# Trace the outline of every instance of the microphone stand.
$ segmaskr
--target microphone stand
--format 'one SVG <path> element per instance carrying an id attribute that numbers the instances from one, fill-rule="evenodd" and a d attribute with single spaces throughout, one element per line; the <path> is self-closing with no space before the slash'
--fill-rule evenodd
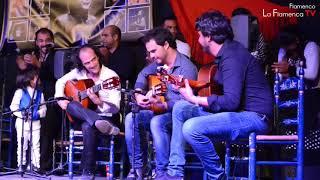
<path id="1" fill-rule="evenodd" d="M 131 148 L 132 152 L 131 165 L 132 166 L 130 171 L 130 175 L 133 175 L 129 178 L 132 178 L 137 179 L 137 176 L 135 168 L 135 132 L 136 114 L 139 113 L 140 109 L 140 107 L 138 105 L 134 96 L 135 90 L 131 90 L 133 91 L 125 91 L 125 94 L 130 97 L 126 98 L 132 101 L 130 103 L 129 101 L 129 106 L 131 106 L 131 108 L 133 123 L 131 129 L 132 127 L 132 135 L 131 133 L 132 140 L 132 144 Z"/>

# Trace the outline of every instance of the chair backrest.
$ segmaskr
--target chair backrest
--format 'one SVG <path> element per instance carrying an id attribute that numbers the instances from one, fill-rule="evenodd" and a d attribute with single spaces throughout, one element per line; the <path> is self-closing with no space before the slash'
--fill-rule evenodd
<path id="1" fill-rule="evenodd" d="M 277 132 L 278 134 L 280 125 L 277 123 L 281 122 L 283 126 L 297 125 L 298 137 L 303 139 L 304 117 L 304 74 L 303 63 L 302 60 L 299 64 L 299 77 L 290 77 L 286 79 L 280 80 L 280 73 L 276 70 L 274 86 L 274 94 L 275 102 L 274 111 L 275 117 L 274 117 L 276 124 Z M 291 109 L 296 107 L 296 118 L 279 119 L 279 114 L 281 109 Z M 284 99 L 280 97 L 286 96 Z"/>

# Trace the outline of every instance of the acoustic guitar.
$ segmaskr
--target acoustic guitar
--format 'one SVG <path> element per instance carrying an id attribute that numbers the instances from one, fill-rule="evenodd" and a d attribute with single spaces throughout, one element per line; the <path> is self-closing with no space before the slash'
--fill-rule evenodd
<path id="1" fill-rule="evenodd" d="M 149 93 L 151 90 L 151 96 L 158 96 L 155 98 L 159 98 L 161 102 L 165 102 L 165 100 L 164 96 L 167 91 L 167 88 L 165 84 L 159 80 L 158 76 L 156 75 L 149 75 L 148 77 Z M 161 114 L 165 112 L 166 110 L 154 104 L 151 104 L 151 110 L 156 114 Z"/>
<path id="2" fill-rule="evenodd" d="M 92 102 L 88 96 L 87 91 L 88 88 L 92 88 L 94 93 L 98 93 L 100 90 L 105 89 L 111 89 L 118 88 L 120 85 L 120 81 L 119 77 L 113 77 L 103 81 L 102 83 L 95 85 L 93 80 L 92 79 L 74 80 L 67 81 L 64 92 L 66 96 L 71 98 L 75 101 L 77 101 L 81 103 L 83 107 L 91 109 L 95 109 L 96 105 Z M 73 122 L 73 120 L 71 116 L 67 113 L 67 115 L 70 121 Z"/>
<path id="3" fill-rule="evenodd" d="M 221 89 L 218 85 L 213 82 L 213 78 L 216 72 L 217 68 L 218 67 L 214 64 L 209 64 L 211 65 L 206 65 L 200 68 L 198 75 L 198 80 L 188 80 L 190 87 L 196 91 L 200 96 L 209 96 L 212 94 L 221 94 Z M 180 87 L 184 87 L 185 86 L 184 81 L 184 77 L 180 75 L 175 75 L 169 74 L 166 66 L 159 66 L 157 69 L 159 75 L 158 78 L 163 82 L 167 82 L 175 85 Z"/>

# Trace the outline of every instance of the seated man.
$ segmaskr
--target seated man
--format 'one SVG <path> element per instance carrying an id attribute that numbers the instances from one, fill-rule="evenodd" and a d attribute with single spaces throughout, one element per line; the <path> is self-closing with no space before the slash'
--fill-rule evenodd
<path id="1" fill-rule="evenodd" d="M 268 129 L 269 119 L 272 115 L 273 105 L 273 97 L 259 62 L 238 42 L 233 40 L 233 34 L 231 26 L 228 20 L 223 14 L 218 11 L 209 11 L 201 15 L 196 21 L 196 26 L 199 36 L 198 40 L 205 51 L 215 56 L 218 67 L 214 78 L 217 84 L 223 87 L 222 95 L 212 94 L 206 97 L 195 96 L 190 87 L 188 81 L 185 81 L 185 88 L 178 88 L 185 100 L 179 101 L 174 105 L 172 113 L 172 134 L 167 179 L 182 179 L 184 175 L 183 170 L 185 163 L 184 141 L 188 142 L 191 146 L 201 161 L 205 171 L 210 179 L 224 179 L 225 177 L 223 168 L 218 155 L 213 144 L 222 140 L 234 140 L 239 137 L 248 137 L 251 132 L 266 133 Z"/>
<path id="2" fill-rule="evenodd" d="M 146 156 L 147 144 L 145 136 L 145 129 L 150 129 L 152 134 L 154 148 L 156 153 L 156 180 L 164 177 L 168 163 L 170 143 L 171 111 L 174 103 L 182 98 L 179 93 L 171 84 L 167 84 L 167 91 L 165 97 L 164 95 L 165 102 L 159 101 L 154 96 L 144 95 L 136 93 L 135 97 L 140 110 L 133 119 L 133 113 L 129 113 L 126 117 L 125 124 L 125 134 L 129 156 L 131 159 L 131 165 L 137 171 L 135 172 L 131 171 L 127 178 L 128 179 L 135 179 L 134 172 L 137 176 L 136 179 L 143 179 L 143 169 Z M 197 75 L 197 70 L 194 64 L 185 56 L 180 53 L 176 50 L 176 43 L 173 36 L 167 29 L 161 28 L 156 28 L 149 31 L 143 38 L 146 49 L 153 62 L 144 68 L 139 74 L 135 86 L 136 90 L 148 91 L 150 85 L 148 80 L 149 76 L 157 73 L 157 67 L 163 65 L 167 65 L 169 69 L 168 73 L 174 76 L 182 75 L 185 78 L 195 80 Z M 135 149 L 134 160 L 134 164 L 132 164 L 132 160 L 133 146 Z M 162 113 L 157 112 L 153 106 L 162 110 Z M 134 130 L 135 139 L 133 141 L 132 134 Z M 133 122 L 135 122 L 135 129 L 132 128 Z"/>
<path id="3" fill-rule="evenodd" d="M 111 116 L 118 113 L 120 104 L 121 94 L 119 90 L 115 89 L 101 89 L 97 95 L 91 87 L 86 90 L 87 97 L 98 107 L 93 110 L 84 108 L 79 102 L 74 101 L 60 100 L 58 103 L 61 108 L 71 115 L 77 125 L 78 123 L 82 127 L 84 148 L 82 154 L 82 160 L 81 164 L 83 169 L 82 179 L 94 179 L 94 170 L 96 162 L 95 156 L 97 145 L 96 140 L 99 130 L 102 134 L 109 135 L 117 135 L 120 130 L 109 121 L 113 118 Z M 103 81 L 112 77 L 118 77 L 118 75 L 113 71 L 102 65 L 100 61 L 101 58 L 99 52 L 93 47 L 87 45 L 80 48 L 78 52 L 78 68 L 74 69 L 56 81 L 56 88 L 55 97 L 64 97 L 65 95 L 64 91 L 67 81 L 72 80 L 92 79 L 95 85 L 103 82 Z"/>

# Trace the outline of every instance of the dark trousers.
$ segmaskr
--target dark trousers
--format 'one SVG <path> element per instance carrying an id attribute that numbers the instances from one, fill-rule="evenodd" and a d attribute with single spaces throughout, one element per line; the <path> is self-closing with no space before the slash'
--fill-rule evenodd
<path id="1" fill-rule="evenodd" d="M 101 119 L 106 119 L 101 117 L 96 113 L 96 112 L 89 109 L 84 108 L 79 102 L 73 101 L 68 104 L 66 111 L 74 118 L 74 119 L 77 125 L 81 125 L 81 127 L 83 135 L 83 142 L 84 148 L 82 152 L 81 165 L 83 170 L 92 172 L 95 168 L 96 160 L 97 138 L 99 134 L 98 130 L 96 129 L 94 125 L 95 121 Z"/>
<path id="2" fill-rule="evenodd" d="M 62 120 L 61 115 L 62 113 L 60 109 L 57 105 L 47 105 L 47 113 L 45 118 L 41 119 L 40 140 L 40 165 L 41 169 L 48 171 L 52 169 L 53 145 L 53 139 L 57 138 L 60 139 L 60 132 Z"/>

